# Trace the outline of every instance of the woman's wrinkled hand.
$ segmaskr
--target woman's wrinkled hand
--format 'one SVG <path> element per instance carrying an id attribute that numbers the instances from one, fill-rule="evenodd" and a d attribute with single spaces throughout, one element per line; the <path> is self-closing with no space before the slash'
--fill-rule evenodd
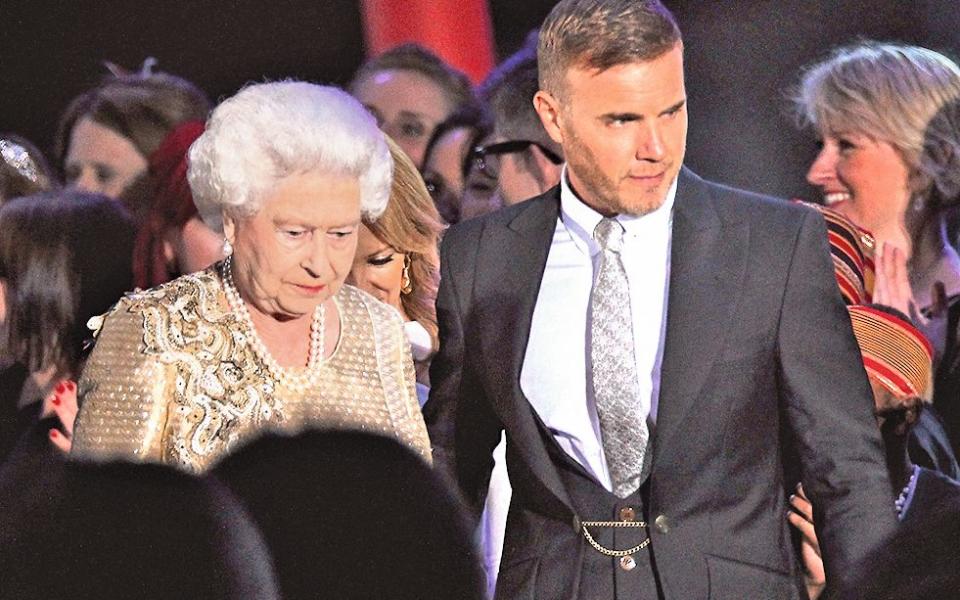
<path id="1" fill-rule="evenodd" d="M 825 573 L 821 554 L 813 519 L 812 505 L 805 495 L 801 484 L 798 484 L 796 494 L 790 496 L 790 503 L 793 510 L 788 512 L 787 518 L 790 524 L 801 533 L 801 552 L 806 572 L 806 586 L 809 597 L 814 600 L 822 593 L 825 583 Z"/>
<path id="2" fill-rule="evenodd" d="M 948 313 L 948 301 L 943 282 L 936 281 L 930 291 L 930 306 L 921 309 L 916 302 L 909 282 L 906 253 L 897 247 L 884 242 L 883 251 L 877 264 L 876 276 L 873 297 L 874 303 L 894 308 L 910 318 L 915 326 L 929 339 L 935 351 L 934 361 L 936 365 L 944 354 L 946 340 Z"/>
<path id="3" fill-rule="evenodd" d="M 64 380 L 57 383 L 52 391 L 43 401 L 40 417 L 44 418 L 55 415 L 63 427 L 62 431 L 56 428 L 51 428 L 48 435 L 52 444 L 65 453 L 69 453 L 72 446 L 72 437 L 74 424 L 78 410 L 77 393 L 77 384 L 70 380 Z"/>

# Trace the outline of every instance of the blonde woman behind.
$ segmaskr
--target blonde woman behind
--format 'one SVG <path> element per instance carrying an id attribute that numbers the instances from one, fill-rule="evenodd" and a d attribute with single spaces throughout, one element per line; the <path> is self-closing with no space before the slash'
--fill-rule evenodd
<path id="1" fill-rule="evenodd" d="M 795 101 L 803 120 L 813 127 L 823 146 L 806 175 L 809 182 L 822 190 L 825 203 L 874 235 L 879 250 L 877 294 L 890 290 L 892 282 L 887 265 L 904 261 L 909 281 L 904 294 L 893 294 L 893 301 L 875 298 L 908 314 L 913 303 L 918 310 L 934 306 L 934 284 L 942 282 L 947 296 L 960 295 L 960 258 L 945 236 L 945 216 L 960 205 L 960 195 L 957 191 L 956 132 L 948 120 L 938 116 L 960 100 L 960 67 L 946 56 L 922 47 L 863 42 L 835 50 L 829 58 L 805 70 Z"/>
<path id="2" fill-rule="evenodd" d="M 438 330 L 435 303 L 439 279 L 439 241 L 443 228 L 441 219 L 418 170 L 404 151 L 388 137 L 388 143 L 394 163 L 394 172 L 389 201 L 385 212 L 376 221 L 365 218 L 360 229 L 357 252 L 347 281 L 397 309 L 404 321 L 404 328 L 411 346 L 417 373 L 418 395 L 422 406 L 429 388 L 428 363 L 438 347 Z"/>

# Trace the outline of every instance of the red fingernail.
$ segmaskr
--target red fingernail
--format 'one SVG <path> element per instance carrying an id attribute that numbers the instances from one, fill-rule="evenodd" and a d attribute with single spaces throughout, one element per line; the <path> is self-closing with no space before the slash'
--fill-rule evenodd
<path id="1" fill-rule="evenodd" d="M 56 386 L 56 392 L 58 393 L 62 393 L 66 391 L 66 387 L 64 383 L 62 382 Z"/>
<path id="2" fill-rule="evenodd" d="M 57 438 L 58 436 L 59 435 L 57 430 L 55 429 L 51 429 L 49 433 L 49 437 L 52 438 Z"/>
<path id="3" fill-rule="evenodd" d="M 73 381 L 68 381 L 66 384 L 68 389 L 71 391 L 72 391 L 75 389 L 76 385 Z"/>
<path id="4" fill-rule="evenodd" d="M 61 404 L 61 400 L 58 395 L 52 401 L 52 402 L 55 406 L 59 406 Z"/>

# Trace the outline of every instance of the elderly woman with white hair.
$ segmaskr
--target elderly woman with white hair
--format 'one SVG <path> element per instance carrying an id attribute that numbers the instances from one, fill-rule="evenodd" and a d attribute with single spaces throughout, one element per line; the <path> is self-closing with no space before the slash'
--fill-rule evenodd
<path id="1" fill-rule="evenodd" d="M 392 162 L 385 138 L 372 118 L 357 101 L 338 89 L 299 82 L 251 84 L 213 111 L 205 132 L 190 148 L 188 179 L 201 216 L 210 227 L 225 234 L 227 258 L 212 267 L 122 299 L 103 319 L 95 347 L 79 384 L 81 406 L 74 437 L 73 453 L 86 458 L 166 462 L 190 472 L 202 472 L 238 445 L 267 430 L 293 432 L 308 428 L 358 429 L 398 439 L 429 462 L 429 444 L 414 389 L 414 368 L 398 312 L 344 282 L 354 259 L 362 218 L 374 219 L 384 211 L 390 193 Z"/>

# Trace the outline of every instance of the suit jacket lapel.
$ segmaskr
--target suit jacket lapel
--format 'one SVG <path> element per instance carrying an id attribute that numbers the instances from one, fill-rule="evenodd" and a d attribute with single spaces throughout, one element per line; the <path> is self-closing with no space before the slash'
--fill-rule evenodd
<path id="1" fill-rule="evenodd" d="M 572 512 L 570 500 L 544 444 L 534 411 L 520 389 L 520 374 L 528 342 L 533 312 L 559 213 L 559 186 L 526 203 L 523 210 L 507 223 L 489 224 L 482 238 L 479 256 L 500 258 L 479 263 L 476 278 L 477 298 L 481 300 L 476 312 L 483 361 L 488 373 L 487 380 L 497 389 L 491 390 L 495 408 L 508 429 L 509 443 L 528 464 L 544 486 L 562 506 L 556 509 Z"/>
<path id="2" fill-rule="evenodd" d="M 680 174 L 674 212 L 667 322 L 657 422 L 654 438 L 654 474 L 658 463 L 677 458 L 671 451 L 671 442 L 684 417 L 691 410 L 714 360 L 722 347 L 725 331 L 729 328 L 736 293 L 743 280 L 747 263 L 748 242 L 745 222 L 725 222 L 718 212 L 709 188 L 703 180 L 685 169 Z"/>

